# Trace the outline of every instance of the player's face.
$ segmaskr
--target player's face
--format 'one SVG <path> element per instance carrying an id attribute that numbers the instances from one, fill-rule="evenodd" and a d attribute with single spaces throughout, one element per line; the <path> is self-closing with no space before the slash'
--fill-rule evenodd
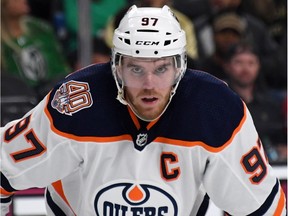
<path id="1" fill-rule="evenodd" d="M 161 114 L 169 100 L 171 89 L 174 84 L 175 80 L 179 74 L 178 70 L 175 67 L 175 61 L 173 57 L 160 58 L 156 59 L 148 58 L 140 58 L 124 57 L 121 61 L 121 65 L 117 70 L 118 76 L 124 85 L 125 94 L 125 98 L 139 116 L 145 119 L 150 120 L 157 118 Z"/>

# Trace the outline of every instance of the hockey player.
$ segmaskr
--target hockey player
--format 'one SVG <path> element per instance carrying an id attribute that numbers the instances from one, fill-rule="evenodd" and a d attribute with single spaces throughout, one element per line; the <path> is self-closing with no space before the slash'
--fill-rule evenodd
<path id="1" fill-rule="evenodd" d="M 139 8 L 132 6 L 122 20 L 115 32 L 113 41 L 114 45 L 111 63 L 89 66 L 72 74 L 60 83 L 32 110 L 21 119 L 10 122 L 1 129 L 1 212 L 5 214 L 14 191 L 35 187 L 46 187 L 46 203 L 48 215 L 148 216 L 175 216 L 204 215 L 202 201 L 209 196 L 217 206 L 232 215 L 285 215 L 285 196 L 271 167 L 266 159 L 262 144 L 245 103 L 223 82 L 204 72 L 186 69 L 185 34 L 169 7 L 157 8 Z M 207 196 L 201 196 L 202 188 L 207 192 Z"/>

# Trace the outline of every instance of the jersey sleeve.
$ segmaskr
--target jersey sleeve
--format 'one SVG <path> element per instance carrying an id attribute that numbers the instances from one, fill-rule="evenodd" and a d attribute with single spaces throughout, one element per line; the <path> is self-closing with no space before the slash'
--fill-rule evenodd
<path id="1" fill-rule="evenodd" d="M 77 145 L 73 144 L 71 140 L 60 136 L 53 132 L 48 115 L 46 115 L 46 105 L 49 97 L 48 96 L 21 119 L 10 122 L 0 130 L 1 134 L 1 157 L 0 155 L 1 171 L 1 212 L 4 213 L 7 211 L 7 207 L 11 201 L 11 197 L 16 190 L 22 190 L 34 187 L 44 187 L 66 176 L 80 167 L 82 159 L 77 150 Z"/>
<path id="2" fill-rule="evenodd" d="M 231 137 L 227 142 L 224 149 L 210 153 L 207 168 L 204 175 L 203 183 L 206 191 L 213 202 L 221 209 L 232 215 L 286 215 L 285 204 L 285 197 L 278 180 L 273 174 L 273 170 L 268 161 L 259 137 L 255 128 L 250 114 L 244 103 L 244 116 L 239 125 L 235 130 Z"/>

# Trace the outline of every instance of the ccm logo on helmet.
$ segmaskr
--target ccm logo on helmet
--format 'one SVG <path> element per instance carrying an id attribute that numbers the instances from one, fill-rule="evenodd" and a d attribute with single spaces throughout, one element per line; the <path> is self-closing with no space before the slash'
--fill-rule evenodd
<path id="1" fill-rule="evenodd" d="M 134 44 L 139 45 L 144 45 L 148 46 L 159 45 L 160 41 L 136 41 L 136 43 Z"/>

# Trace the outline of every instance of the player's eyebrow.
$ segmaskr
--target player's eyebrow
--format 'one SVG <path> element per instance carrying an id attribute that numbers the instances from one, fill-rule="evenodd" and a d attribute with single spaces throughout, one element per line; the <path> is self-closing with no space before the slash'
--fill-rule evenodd
<path id="1" fill-rule="evenodd" d="M 143 66 L 136 63 L 130 62 L 132 63 L 129 63 L 125 66 L 128 68 L 136 67 L 141 68 L 146 68 L 144 67 Z M 170 62 L 164 63 L 166 62 L 162 63 L 158 64 L 160 65 L 155 65 L 156 68 L 164 67 L 168 67 L 172 66 L 172 63 Z"/>
<path id="2" fill-rule="evenodd" d="M 129 62 L 126 67 L 139 67 L 144 68 L 140 65 L 136 64 L 132 62 L 131 63 Z"/>
<path id="3" fill-rule="evenodd" d="M 166 62 L 168 63 L 164 63 L 158 66 L 163 66 L 168 67 L 166 66 L 171 66 L 173 64 L 170 62 Z"/>

